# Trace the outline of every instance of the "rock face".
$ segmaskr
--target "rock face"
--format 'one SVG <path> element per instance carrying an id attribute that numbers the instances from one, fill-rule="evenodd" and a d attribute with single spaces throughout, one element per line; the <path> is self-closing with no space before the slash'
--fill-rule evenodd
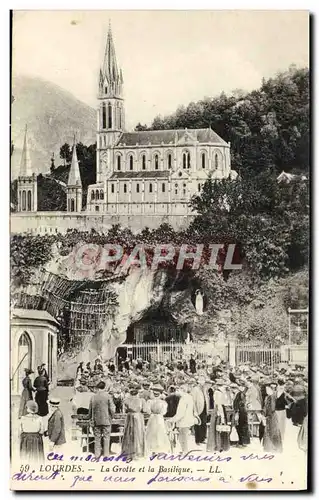
<path id="1" fill-rule="evenodd" d="M 77 266 L 77 253 L 80 244 L 67 256 L 60 256 L 59 248 L 55 245 L 51 252 L 52 257 L 46 266 L 44 272 L 39 270 L 34 276 L 33 284 L 29 285 L 27 292 L 31 296 L 44 298 L 47 302 L 45 307 L 52 313 L 50 302 L 53 296 L 59 298 L 56 304 L 56 316 L 63 315 L 65 304 L 69 304 L 72 315 L 72 304 L 77 306 L 78 316 L 89 314 L 102 319 L 102 323 L 96 322 L 101 326 L 85 330 L 77 349 L 67 348 L 59 358 L 59 379 L 69 379 L 74 377 L 76 366 L 80 361 L 93 361 L 98 357 L 105 361 L 114 357 L 118 347 L 125 342 L 129 327 L 147 318 L 150 323 L 154 317 L 161 323 L 164 329 L 170 324 L 192 336 L 194 341 L 208 337 L 213 333 L 204 329 L 198 329 L 198 324 L 205 322 L 205 312 L 199 317 L 195 308 L 195 292 L 200 288 L 200 284 L 192 272 L 163 269 L 154 271 L 149 267 L 133 266 L 121 274 L 109 272 L 107 278 L 102 278 L 94 265 Z M 86 301 L 81 302 L 82 294 L 92 298 L 92 305 Z M 109 306 L 102 297 L 115 297 Z M 77 331 L 69 327 L 69 336 L 77 336 Z M 95 312 L 97 305 L 101 307 L 101 313 Z M 198 337 L 194 330 L 201 332 Z"/>
<path id="2" fill-rule="evenodd" d="M 76 136 L 76 140 L 86 145 L 94 144 L 96 140 L 95 132 L 96 128 L 96 114 L 94 109 L 77 99 L 70 93 L 50 82 L 34 77 L 21 76 L 12 78 L 12 92 L 13 96 L 11 125 L 14 150 L 11 160 L 11 179 L 15 179 L 18 175 L 25 127 L 27 124 L 32 167 L 36 174 L 50 172 L 50 159 L 53 152 L 58 159 L 60 147 L 65 143 L 73 144 L 74 133 Z"/>

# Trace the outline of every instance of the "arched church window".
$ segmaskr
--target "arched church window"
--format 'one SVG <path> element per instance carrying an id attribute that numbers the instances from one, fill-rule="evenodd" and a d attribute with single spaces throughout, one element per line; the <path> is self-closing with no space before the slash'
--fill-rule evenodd
<path id="1" fill-rule="evenodd" d="M 122 111 L 120 107 L 119 110 L 119 128 L 122 129 Z"/>
<path id="2" fill-rule="evenodd" d="M 75 201 L 72 197 L 70 204 L 70 211 L 73 212 L 75 211 Z"/>
<path id="3" fill-rule="evenodd" d="M 95 192 L 93 189 L 91 192 L 91 200 L 95 200 Z"/>
<path id="4" fill-rule="evenodd" d="M 124 193 L 127 193 L 127 187 L 126 182 L 123 187 Z"/>
<path id="5" fill-rule="evenodd" d="M 109 93 L 108 92 L 108 89 L 106 85 L 105 87 L 105 94 Z"/>
<path id="6" fill-rule="evenodd" d="M 129 157 L 129 169 L 132 170 L 133 170 L 133 157 L 131 154 Z"/>
<path id="7" fill-rule="evenodd" d="M 183 154 L 183 169 L 190 168 L 190 155 L 189 151 L 185 151 Z"/>
<path id="8" fill-rule="evenodd" d="M 145 170 L 146 168 L 146 157 L 144 154 L 142 157 L 142 169 Z"/>
<path id="9" fill-rule="evenodd" d="M 172 167 L 172 155 L 173 154 L 169 153 L 167 158 L 168 160 L 168 168 L 171 169 Z"/>
<path id="10" fill-rule="evenodd" d="M 201 165 L 202 169 L 205 169 L 206 167 L 206 154 L 207 153 L 203 152 L 201 154 Z"/>
<path id="11" fill-rule="evenodd" d="M 162 192 L 165 193 L 165 183 L 162 183 Z"/>
<path id="12" fill-rule="evenodd" d="M 105 129 L 106 129 L 106 107 L 105 103 L 103 103 L 102 108 L 102 128 Z"/>
<path id="13" fill-rule="evenodd" d="M 186 195 L 186 184 L 183 184 L 183 195 Z"/>
<path id="14" fill-rule="evenodd" d="M 24 189 L 22 192 L 22 211 L 26 211 L 26 192 Z"/>
<path id="15" fill-rule="evenodd" d="M 153 187 L 151 182 L 149 185 L 149 192 L 152 193 L 153 191 Z"/>
<path id="16" fill-rule="evenodd" d="M 198 192 L 202 191 L 201 190 L 201 185 L 199 182 L 198 187 Z"/>
<path id="17" fill-rule="evenodd" d="M 216 152 L 214 159 L 215 169 L 217 170 L 219 166 L 219 162 L 218 155 Z"/>
<path id="18" fill-rule="evenodd" d="M 117 170 L 120 171 L 121 169 L 121 157 L 119 154 L 117 157 Z"/>
<path id="19" fill-rule="evenodd" d="M 176 182 L 175 187 L 175 195 L 179 194 L 178 193 L 178 185 Z"/>
<path id="20" fill-rule="evenodd" d="M 100 200 L 104 200 L 104 194 L 103 190 L 100 190 Z"/>
<path id="21" fill-rule="evenodd" d="M 157 153 L 154 157 L 154 160 L 155 170 L 158 170 L 159 166 L 159 159 Z"/>
<path id="22" fill-rule="evenodd" d="M 139 193 L 140 191 L 140 186 L 137 182 L 136 187 L 136 192 Z"/>
<path id="23" fill-rule="evenodd" d="M 108 105 L 108 128 L 111 129 L 112 129 L 112 106 L 110 102 Z"/>
<path id="24" fill-rule="evenodd" d="M 32 191 L 28 190 L 27 195 L 27 210 L 30 211 L 31 211 L 32 207 L 31 206 L 31 192 Z"/>
<path id="25" fill-rule="evenodd" d="M 99 190 L 96 190 L 95 196 L 96 200 L 99 200 Z"/>
<path id="26" fill-rule="evenodd" d="M 114 193 L 114 184 L 111 184 L 111 193 Z"/>

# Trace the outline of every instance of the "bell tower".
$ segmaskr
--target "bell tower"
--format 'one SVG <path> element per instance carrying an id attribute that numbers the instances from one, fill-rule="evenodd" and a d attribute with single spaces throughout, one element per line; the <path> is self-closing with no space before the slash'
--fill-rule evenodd
<path id="1" fill-rule="evenodd" d="M 110 166 L 109 148 L 115 145 L 124 129 L 125 124 L 124 119 L 123 79 L 122 70 L 118 68 L 111 26 L 109 25 L 105 52 L 103 66 L 100 70 L 99 80 L 98 97 L 97 122 L 97 177 L 96 182 L 100 182 L 104 179 L 107 170 Z"/>

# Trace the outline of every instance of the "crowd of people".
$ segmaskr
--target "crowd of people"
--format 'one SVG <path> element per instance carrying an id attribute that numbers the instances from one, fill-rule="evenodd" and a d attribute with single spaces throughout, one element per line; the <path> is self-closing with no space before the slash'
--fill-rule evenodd
<path id="1" fill-rule="evenodd" d="M 234 368 L 223 362 L 218 356 L 209 363 L 202 361 L 198 362 L 194 354 L 189 359 L 161 362 L 125 359 L 104 363 L 98 358 L 93 364 L 81 362 L 77 369 L 74 393 L 72 400 L 73 410 L 81 419 L 87 420 L 94 433 L 94 452 L 96 456 L 113 454 L 112 445 L 116 442 L 121 444 L 121 451 L 137 459 L 153 452 L 173 452 L 178 440 L 182 452 L 190 451 L 191 435 L 197 446 L 209 452 L 229 450 L 230 446 L 247 447 L 253 437 L 259 439 L 266 452 L 282 452 L 286 425 L 299 426 L 298 445 L 303 451 L 307 449 L 308 416 L 307 399 L 308 387 L 307 370 L 300 365 L 294 368 L 282 367 L 273 372 L 266 365 L 256 366 L 248 363 Z M 118 436 L 119 426 L 115 417 L 124 414 L 125 418 L 122 440 Z"/>
<path id="2" fill-rule="evenodd" d="M 72 413 L 81 424 L 82 433 L 93 433 L 92 451 L 96 457 L 113 454 L 115 442 L 118 450 L 134 458 L 141 458 L 153 452 L 174 452 L 178 444 L 182 452 L 188 452 L 196 444 L 199 449 L 209 452 L 220 452 L 229 450 L 231 446 L 248 447 L 254 437 L 259 440 L 265 452 L 279 452 L 283 450 L 286 425 L 298 427 L 297 443 L 300 449 L 307 451 L 308 417 L 308 379 L 307 368 L 300 366 L 291 367 L 283 366 L 274 371 L 265 365 L 256 366 L 248 363 L 233 368 L 218 357 L 198 361 L 193 353 L 188 359 L 169 360 L 165 362 L 144 361 L 140 358 L 135 360 L 128 358 L 103 362 L 99 359 L 78 365 L 75 376 L 73 394 L 71 398 Z M 60 408 L 60 399 L 49 397 L 50 382 L 44 363 L 38 367 L 38 374 L 32 383 L 31 376 L 33 371 L 26 368 L 19 410 L 20 428 L 20 457 L 28 461 L 43 461 L 44 456 L 43 437 L 48 436 L 49 450 L 57 449 L 66 442 L 64 418 Z"/>

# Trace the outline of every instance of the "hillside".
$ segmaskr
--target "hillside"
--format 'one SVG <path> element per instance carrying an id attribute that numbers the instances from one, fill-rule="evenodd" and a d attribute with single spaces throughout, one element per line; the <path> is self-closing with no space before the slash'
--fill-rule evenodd
<path id="1" fill-rule="evenodd" d="M 205 128 L 210 127 L 226 141 L 231 141 L 232 167 L 241 175 L 247 175 L 258 174 L 268 168 L 274 169 L 279 173 L 283 170 L 294 173 L 305 173 L 309 170 L 310 157 L 309 68 L 297 68 L 293 65 L 286 71 L 278 74 L 273 78 L 263 81 L 261 87 L 248 93 L 241 91 L 235 91 L 230 96 L 223 93 L 213 98 L 205 98 L 197 102 L 191 102 L 187 107 L 181 106 L 172 115 L 155 117 L 151 126 L 150 130 L 189 128 Z M 135 130 L 145 130 L 149 128 L 139 123 Z"/>
<path id="2" fill-rule="evenodd" d="M 16 178 L 18 173 L 25 125 L 27 124 L 32 163 L 34 171 L 38 173 L 48 173 L 50 169 L 50 158 L 53 151 L 58 165 L 59 161 L 59 153 L 61 145 L 67 142 L 72 144 L 74 134 L 76 134 L 76 141 L 88 145 L 95 143 L 96 119 L 95 110 L 77 99 L 70 93 L 53 83 L 36 78 L 23 76 L 13 77 L 13 85 L 12 92 L 14 99 L 12 106 L 12 138 L 14 145 L 14 149 L 12 157 L 11 178 Z"/>

